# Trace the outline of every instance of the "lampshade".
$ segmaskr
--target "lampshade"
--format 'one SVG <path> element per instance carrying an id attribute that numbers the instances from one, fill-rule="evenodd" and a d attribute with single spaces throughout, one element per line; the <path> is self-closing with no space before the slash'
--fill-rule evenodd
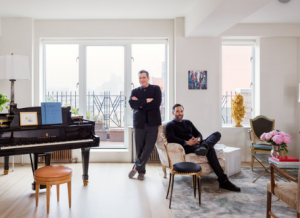
<path id="1" fill-rule="evenodd" d="M 6 55 L 4 56 L 0 56 L 0 79 L 3 80 L 12 80 L 10 79 L 19 80 L 29 80 L 30 78 L 29 62 L 29 58 L 28 56 L 16 55 Z"/>

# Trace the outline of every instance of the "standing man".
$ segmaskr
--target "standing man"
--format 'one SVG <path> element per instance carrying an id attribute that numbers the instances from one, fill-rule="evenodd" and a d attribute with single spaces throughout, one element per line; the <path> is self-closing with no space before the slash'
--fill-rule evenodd
<path id="1" fill-rule="evenodd" d="M 135 138 L 136 149 L 137 159 L 133 167 L 128 176 L 131 178 L 138 172 L 138 179 L 143 181 L 144 177 L 145 172 L 146 174 L 145 166 L 152 152 L 157 138 L 158 130 L 158 126 L 161 125 L 161 116 L 160 112 L 161 98 L 161 91 L 159 86 L 149 84 L 149 74 L 146 70 L 142 70 L 138 73 L 139 77 L 139 82 L 141 86 L 137 88 L 132 90 L 129 102 L 130 105 L 133 110 L 133 123 Z"/>

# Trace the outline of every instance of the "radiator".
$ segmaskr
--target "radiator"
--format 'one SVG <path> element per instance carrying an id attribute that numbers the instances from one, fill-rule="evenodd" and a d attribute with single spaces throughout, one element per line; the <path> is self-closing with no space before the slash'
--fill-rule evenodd
<path id="1" fill-rule="evenodd" d="M 149 162 L 160 162 L 159 156 L 157 150 L 156 146 L 155 145 L 153 152 L 152 152 L 148 161 Z"/>
<path id="2" fill-rule="evenodd" d="M 51 154 L 51 161 L 49 162 L 70 162 L 71 164 L 72 160 L 72 150 L 62 150 L 60 151 L 56 151 Z M 44 162 L 45 160 L 45 159 L 43 156 L 40 160 L 40 162 Z"/>

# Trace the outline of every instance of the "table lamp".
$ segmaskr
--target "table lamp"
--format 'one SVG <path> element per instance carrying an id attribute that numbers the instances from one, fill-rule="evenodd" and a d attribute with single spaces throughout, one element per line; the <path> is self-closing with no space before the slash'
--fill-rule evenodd
<path id="1" fill-rule="evenodd" d="M 14 92 L 14 82 L 17 80 L 28 80 L 30 79 L 29 58 L 28 56 L 16 55 L 12 54 L 10 55 L 0 56 L 0 79 L 3 80 L 7 80 L 11 81 L 11 99 L 9 111 L 9 116 L 13 116 L 14 112 L 13 113 L 13 109 L 17 107 L 17 105 L 14 100 L 15 93 Z"/>

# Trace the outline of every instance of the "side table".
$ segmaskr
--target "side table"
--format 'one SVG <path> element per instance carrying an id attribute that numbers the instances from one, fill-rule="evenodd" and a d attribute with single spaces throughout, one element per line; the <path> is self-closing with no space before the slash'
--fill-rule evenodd
<path id="1" fill-rule="evenodd" d="M 239 173 L 241 170 L 241 149 L 236 147 L 232 147 L 224 146 L 226 148 L 223 148 L 225 161 L 225 173 L 226 173 L 228 177 L 235 174 Z"/>

